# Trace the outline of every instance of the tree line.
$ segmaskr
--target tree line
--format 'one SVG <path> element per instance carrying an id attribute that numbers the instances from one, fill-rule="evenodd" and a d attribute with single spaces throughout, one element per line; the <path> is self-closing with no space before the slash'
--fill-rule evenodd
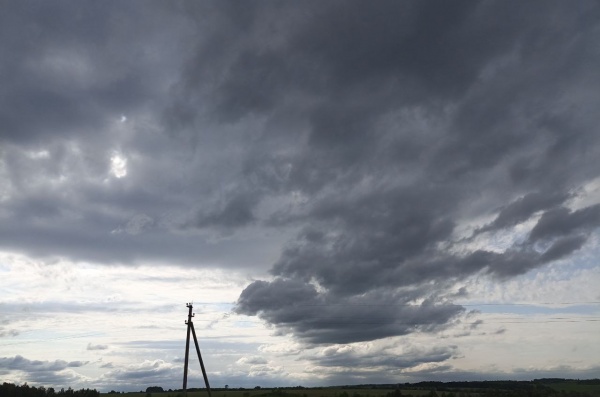
<path id="1" fill-rule="evenodd" d="M 69 387 L 65 390 L 63 387 L 58 391 L 51 387 L 47 388 L 42 386 L 38 387 L 30 386 L 26 383 L 19 385 L 4 382 L 0 387 L 0 396 L 5 397 L 100 397 L 100 392 L 94 389 L 86 389 L 74 390 Z"/>

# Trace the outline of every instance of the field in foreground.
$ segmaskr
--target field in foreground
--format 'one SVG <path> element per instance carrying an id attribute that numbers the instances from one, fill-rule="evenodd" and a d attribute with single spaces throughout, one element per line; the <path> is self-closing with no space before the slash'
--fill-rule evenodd
<path id="1" fill-rule="evenodd" d="M 514 397 L 600 397 L 600 379 L 586 380 L 546 379 L 531 381 L 496 381 L 474 382 L 423 382 L 411 384 L 368 385 L 309 388 L 300 387 L 284 388 L 224 389 L 212 389 L 212 397 Z M 115 397 L 119 394 L 126 394 L 126 397 L 184 397 L 181 390 L 149 393 L 145 392 L 131 393 L 102 393 L 100 397 Z M 207 397 L 208 393 L 202 389 L 189 389 L 186 397 Z"/>

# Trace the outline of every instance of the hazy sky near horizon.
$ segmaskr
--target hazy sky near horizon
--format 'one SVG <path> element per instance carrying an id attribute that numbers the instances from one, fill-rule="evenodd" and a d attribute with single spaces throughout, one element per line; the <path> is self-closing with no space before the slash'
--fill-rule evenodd
<path id="1" fill-rule="evenodd" d="M 319 1 L 283 2 L 253 1 L 34 1 L 2 2 L 0 17 L 0 381 L 60 387 L 134 391 L 154 385 L 181 388 L 188 302 L 194 301 L 196 328 L 212 387 L 412 382 L 431 380 L 530 379 L 542 377 L 600 378 L 600 130 L 600 4 L 596 1 Z M 192 361 L 189 388 L 203 385 L 197 361 Z"/>

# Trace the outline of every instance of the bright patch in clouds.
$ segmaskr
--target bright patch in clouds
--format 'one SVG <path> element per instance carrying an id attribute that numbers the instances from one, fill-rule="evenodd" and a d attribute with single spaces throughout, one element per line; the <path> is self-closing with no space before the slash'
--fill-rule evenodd
<path id="1" fill-rule="evenodd" d="M 124 178 L 127 174 L 127 159 L 120 154 L 116 153 L 111 156 L 110 161 L 110 170 L 113 176 L 117 178 Z"/>
<path id="2" fill-rule="evenodd" d="M 27 154 L 33 159 L 49 159 L 50 157 L 50 153 L 47 151 L 49 150 L 41 150 L 37 151 L 33 151 Z"/>

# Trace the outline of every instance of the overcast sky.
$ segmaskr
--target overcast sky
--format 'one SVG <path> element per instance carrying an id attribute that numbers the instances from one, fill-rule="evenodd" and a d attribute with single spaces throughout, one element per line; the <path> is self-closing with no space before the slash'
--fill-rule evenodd
<path id="1" fill-rule="evenodd" d="M 600 378 L 600 111 L 600 4 L 596 1 L 259 1 L 27 1 L 0 2 L 0 381 L 37 385 L 127 391 L 154 386 L 181 388 L 187 312 L 185 303 L 194 301 L 195 324 L 211 386 L 327 385 L 434 380 L 529 379 L 544 377 Z M 204 385 L 194 353 L 188 386 Z"/>

